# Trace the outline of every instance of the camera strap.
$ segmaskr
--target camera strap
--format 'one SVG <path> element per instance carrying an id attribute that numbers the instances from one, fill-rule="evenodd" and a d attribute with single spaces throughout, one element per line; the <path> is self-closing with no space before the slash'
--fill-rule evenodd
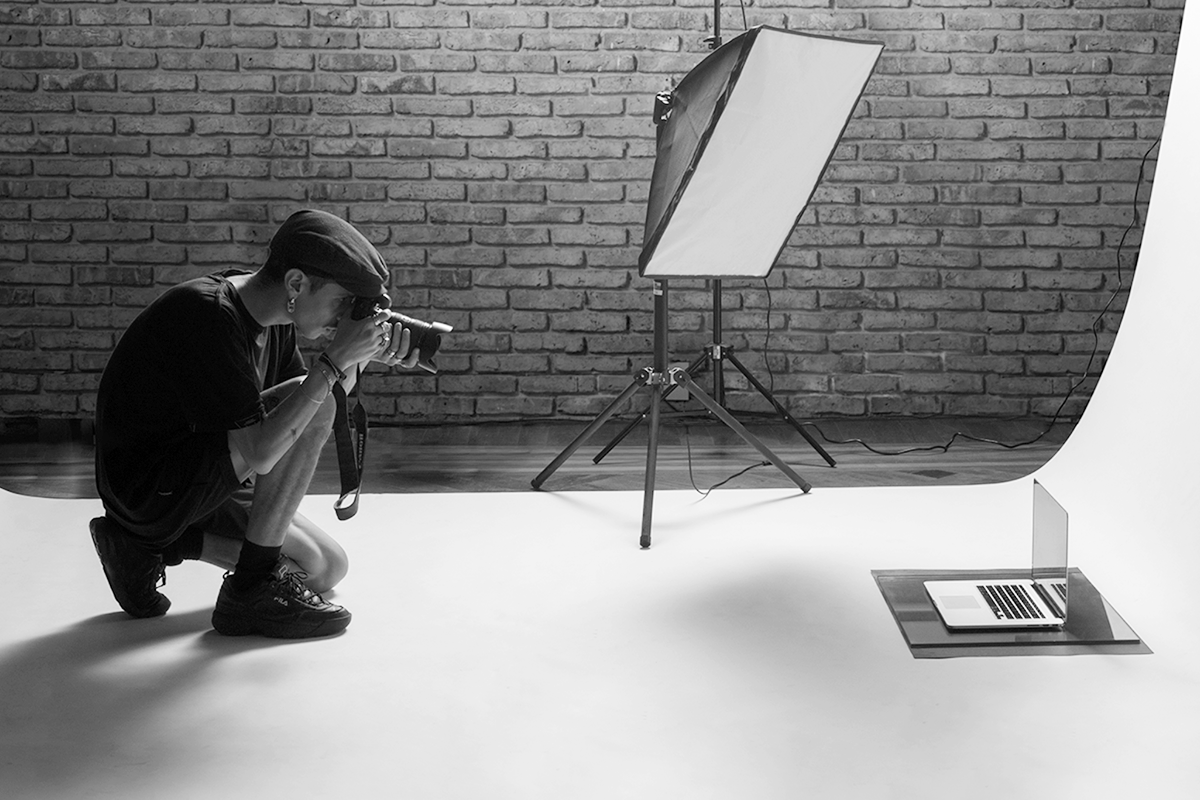
<path id="1" fill-rule="evenodd" d="M 352 419 L 347 407 L 347 394 L 339 381 L 334 383 L 333 389 L 336 405 L 336 413 L 333 427 L 341 481 L 341 495 L 334 505 L 335 513 L 340 520 L 348 520 L 357 513 L 365 453 L 368 426 L 366 413 L 362 404 L 357 383 L 355 389 L 355 405 Z M 352 441 L 351 426 L 355 429 L 356 436 Z"/>

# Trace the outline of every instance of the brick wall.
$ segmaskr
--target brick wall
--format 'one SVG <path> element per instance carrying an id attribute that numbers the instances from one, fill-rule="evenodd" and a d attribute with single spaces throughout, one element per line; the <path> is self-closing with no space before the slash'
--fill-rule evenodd
<path id="1" fill-rule="evenodd" d="M 30 2 L 0 4 L 0 416 L 87 417 L 106 355 L 137 310 L 172 283 L 226 266 L 255 267 L 275 226 L 297 207 L 320 207 L 345 216 L 369 235 L 393 268 L 397 306 L 457 326 L 444 345 L 439 376 L 381 373 L 367 379 L 375 417 L 401 419 L 593 414 L 650 360 L 651 287 L 635 273 L 653 151 L 652 98 L 706 55 L 713 5 L 697 0 L 432 0 L 325 3 L 158 2 Z M 883 41 L 885 53 L 816 197 L 768 281 L 725 282 L 725 342 L 800 416 L 886 414 L 1051 415 L 1088 361 L 1095 317 L 1116 287 L 1116 245 L 1129 222 L 1140 160 L 1160 132 L 1182 13 L 1180 0 L 757 0 L 745 7 L 749 23 Z M 711 297 L 703 283 L 672 283 L 672 357 L 690 362 L 707 342 Z M 728 377 L 731 406 L 764 409 L 735 374 Z M 727 2 L 721 21 L 726 40 L 743 28 L 741 10 Z M 1120 299 L 1100 330 L 1101 362 L 1119 323 Z M 1127 271 L 1136 259 L 1137 231 L 1125 248 Z M 1066 410 L 1081 412 L 1091 381 Z"/>

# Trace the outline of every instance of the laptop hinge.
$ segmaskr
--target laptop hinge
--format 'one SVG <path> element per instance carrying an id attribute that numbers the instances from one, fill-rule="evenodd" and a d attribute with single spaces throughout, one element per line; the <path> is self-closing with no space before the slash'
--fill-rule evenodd
<path id="1" fill-rule="evenodd" d="M 1046 590 L 1038 579 L 1033 580 L 1033 587 L 1050 610 L 1065 622 L 1066 618 L 1066 613 L 1062 606 L 1058 603 L 1057 598 L 1053 596 L 1053 593 Z M 1053 579 L 1044 579 L 1052 582 Z"/>

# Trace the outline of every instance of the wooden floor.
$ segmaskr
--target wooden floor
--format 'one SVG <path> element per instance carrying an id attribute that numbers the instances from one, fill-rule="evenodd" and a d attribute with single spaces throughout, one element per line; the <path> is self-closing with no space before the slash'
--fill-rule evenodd
<path id="1" fill-rule="evenodd" d="M 776 418 L 740 417 L 745 427 L 815 488 L 833 487 L 980 484 L 1016 479 L 1032 472 L 1052 457 L 1073 427 L 1060 423 L 1048 431 L 1044 420 L 931 419 L 827 420 L 805 424 L 805 430 L 837 463 L 832 468 L 794 428 Z M 587 427 L 587 420 L 371 428 L 363 493 L 405 493 L 523 491 Z M 793 485 L 785 475 L 718 420 L 701 417 L 663 419 L 656 471 L 656 488 L 705 491 L 718 484 L 732 488 L 784 488 Z M 76 437 L 12 437 L 0 442 L 0 488 L 26 495 L 69 498 L 95 498 L 92 446 Z M 646 424 L 639 424 L 597 464 L 592 460 L 633 418 L 610 420 L 543 482 L 545 490 L 623 490 L 643 488 L 646 467 Z M 332 441 L 318 468 L 310 493 L 336 495 L 340 483 Z"/>

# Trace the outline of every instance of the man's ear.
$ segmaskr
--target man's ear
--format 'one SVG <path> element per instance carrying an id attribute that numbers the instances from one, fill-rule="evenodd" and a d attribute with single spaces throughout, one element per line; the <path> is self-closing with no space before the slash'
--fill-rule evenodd
<path id="1" fill-rule="evenodd" d="M 309 284 L 308 278 L 302 270 L 295 268 L 291 268 L 286 271 L 284 278 L 284 286 L 288 289 L 290 293 L 297 295 L 301 293 L 303 289 L 307 288 Z"/>

